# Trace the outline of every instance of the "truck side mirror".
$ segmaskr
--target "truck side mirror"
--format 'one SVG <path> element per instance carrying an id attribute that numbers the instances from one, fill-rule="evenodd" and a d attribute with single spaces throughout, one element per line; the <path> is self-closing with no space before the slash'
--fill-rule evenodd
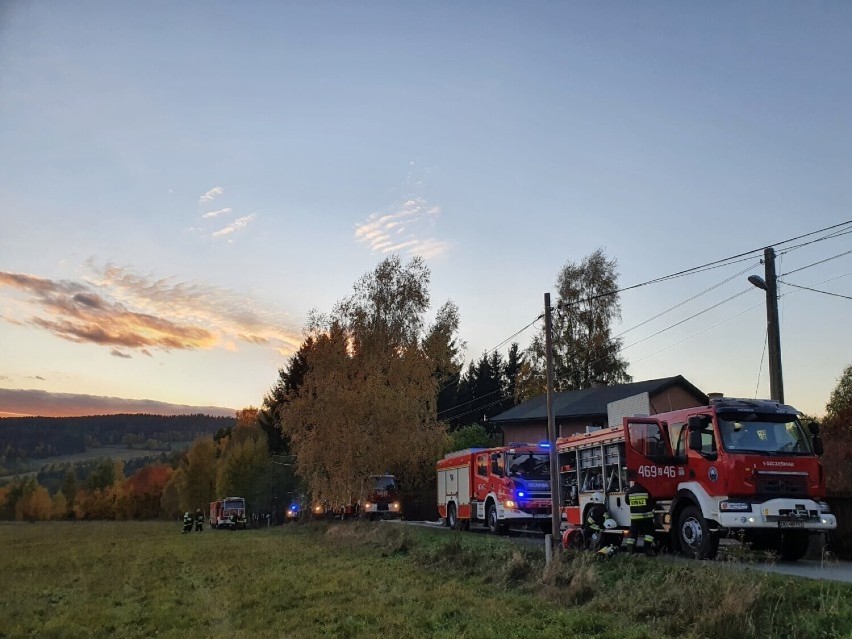
<path id="1" fill-rule="evenodd" d="M 692 429 L 692 424 L 691 422 L 692 418 L 690 418 L 690 428 L 688 441 L 689 449 L 700 452 L 702 449 L 702 435 L 700 429 L 696 430 Z"/>
<path id="2" fill-rule="evenodd" d="M 688 429 L 690 432 L 690 436 L 695 432 L 703 430 L 703 422 L 701 416 L 690 416 L 688 419 Z M 690 438 L 690 444 L 690 448 L 693 448 L 691 443 L 692 439 Z"/>
<path id="3" fill-rule="evenodd" d="M 824 452 L 824 448 L 822 439 L 816 434 L 813 435 L 812 441 L 814 453 L 818 456 L 822 456 Z"/>
<path id="4" fill-rule="evenodd" d="M 815 436 L 819 435 L 820 429 L 820 427 L 818 423 L 812 421 L 808 423 L 808 428 L 811 434 Z"/>

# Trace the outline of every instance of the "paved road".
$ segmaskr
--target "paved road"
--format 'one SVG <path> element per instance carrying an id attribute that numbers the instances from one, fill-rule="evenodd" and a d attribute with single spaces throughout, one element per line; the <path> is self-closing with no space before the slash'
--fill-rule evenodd
<path id="1" fill-rule="evenodd" d="M 752 570 L 829 581 L 852 583 L 852 561 L 833 561 L 801 560 L 797 562 L 778 562 L 755 556 L 740 561 L 726 560 L 722 551 L 720 559 L 712 564 L 738 569 Z M 541 546 L 544 544 L 543 534 L 535 532 L 512 532 L 510 536 L 513 541 Z M 431 528 L 446 529 L 440 522 L 422 522 L 406 521 L 405 524 Z M 665 560 L 690 562 L 694 560 L 685 559 L 681 557 L 665 556 Z M 486 534 L 484 529 L 476 529 L 473 534 Z"/>
<path id="2" fill-rule="evenodd" d="M 743 569 L 775 573 L 820 580 L 852 583 L 852 562 L 846 561 L 838 561 L 822 562 L 815 560 L 801 560 L 796 562 L 773 562 L 765 561 L 743 562 L 715 562 L 720 564 Z"/>

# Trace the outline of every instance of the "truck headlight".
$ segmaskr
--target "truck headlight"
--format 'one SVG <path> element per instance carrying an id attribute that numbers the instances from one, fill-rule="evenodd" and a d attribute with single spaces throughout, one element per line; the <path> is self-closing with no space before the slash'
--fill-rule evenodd
<path id="1" fill-rule="evenodd" d="M 721 501 L 719 506 L 720 511 L 728 512 L 739 511 L 739 512 L 752 510 L 750 504 L 745 502 Z"/>
<path id="2" fill-rule="evenodd" d="M 371 506 L 371 503 L 369 502 L 365 502 L 364 507 L 365 510 L 370 510 Z"/>
<path id="3" fill-rule="evenodd" d="M 504 503 L 504 507 L 508 509 L 512 509 L 516 508 L 516 503 L 512 500 L 506 500 Z"/>
<path id="4" fill-rule="evenodd" d="M 394 510 L 398 511 L 400 508 L 400 503 L 398 502 L 393 502 L 390 507 L 392 509 L 390 510 Z"/>

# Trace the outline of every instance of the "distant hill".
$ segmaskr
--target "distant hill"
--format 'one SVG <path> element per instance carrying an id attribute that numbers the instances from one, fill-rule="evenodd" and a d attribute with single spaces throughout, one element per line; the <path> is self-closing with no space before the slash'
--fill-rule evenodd
<path id="1" fill-rule="evenodd" d="M 50 392 L 38 389 L 18 389 L 0 388 L 0 418 L 11 417 L 36 416 L 54 417 L 135 414 L 172 416 L 177 415 L 194 415 L 198 414 L 233 417 L 237 411 L 231 408 L 212 406 L 195 406 L 169 403 L 150 399 L 131 399 L 81 394 Z"/>
<path id="2" fill-rule="evenodd" d="M 192 441 L 198 436 L 215 434 L 218 430 L 234 426 L 236 418 L 211 416 L 201 414 L 168 416 L 144 414 L 118 414 L 81 417 L 14 417 L 0 419 L 0 463 L 36 458 L 41 458 L 80 453 L 91 447 L 120 445 L 154 450 L 168 448 L 170 443 Z"/>

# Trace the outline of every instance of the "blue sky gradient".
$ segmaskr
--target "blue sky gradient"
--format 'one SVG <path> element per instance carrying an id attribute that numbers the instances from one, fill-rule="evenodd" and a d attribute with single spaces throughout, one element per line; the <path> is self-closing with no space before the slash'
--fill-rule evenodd
<path id="1" fill-rule="evenodd" d="M 0 389 L 30 389 L 236 408 L 259 403 L 297 343 L 309 309 L 327 310 L 390 251 L 424 255 L 432 271 L 433 307 L 450 298 L 459 305 L 468 359 L 477 357 L 537 317 L 562 265 L 600 248 L 618 260 L 621 284 L 627 286 L 852 219 L 852 5 L 844 3 L 650 3 L 508 2 L 425 3 L 39 2 L 4 2 L 0 20 L 0 274 Z M 763 296 L 757 289 L 623 351 L 635 380 L 682 374 L 703 390 L 742 396 L 768 396 Z M 787 402 L 819 414 L 844 367 L 852 363 L 848 333 L 851 300 L 782 287 L 782 345 Z M 622 332 L 749 266 L 741 264 L 622 294 Z M 756 258 L 753 270 L 623 337 L 631 344 L 749 287 L 745 277 L 763 270 Z M 791 275 L 788 281 L 852 297 L 852 255 Z M 849 250 L 852 234 L 805 246 L 780 256 L 781 274 Z M 114 339 L 82 329 L 118 314 L 146 339 Z M 97 307 L 80 302 L 79 293 L 100 296 Z M 535 326 L 517 337 L 525 347 Z"/>

